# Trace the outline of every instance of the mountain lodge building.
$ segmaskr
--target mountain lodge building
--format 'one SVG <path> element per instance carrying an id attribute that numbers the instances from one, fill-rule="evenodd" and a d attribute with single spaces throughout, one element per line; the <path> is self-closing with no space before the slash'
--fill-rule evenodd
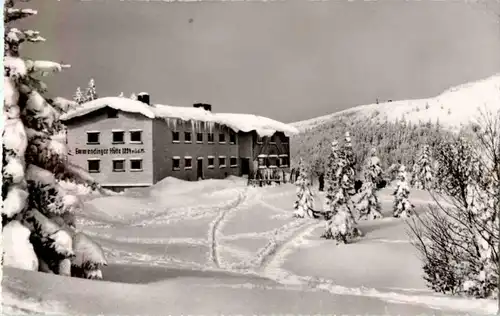
<path id="1" fill-rule="evenodd" d="M 67 142 L 70 162 L 88 171 L 94 179 L 104 187 L 116 190 L 133 187 L 145 187 L 150 186 L 169 176 L 190 181 L 212 178 L 219 179 L 230 175 L 254 177 L 258 174 L 288 172 L 290 163 L 290 148 L 289 135 L 298 133 L 294 127 L 263 117 L 247 114 L 212 113 L 210 104 L 196 104 L 192 107 L 179 107 L 163 105 L 150 105 L 148 93 L 140 93 L 137 100 L 120 97 L 110 97 L 97 99 L 83 104 L 78 108 L 62 115 L 61 119 L 67 127 Z"/>

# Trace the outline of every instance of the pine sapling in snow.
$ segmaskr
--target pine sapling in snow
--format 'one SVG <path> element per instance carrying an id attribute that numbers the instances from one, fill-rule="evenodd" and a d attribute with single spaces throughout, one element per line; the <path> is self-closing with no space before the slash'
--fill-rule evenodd
<path id="1" fill-rule="evenodd" d="M 80 88 L 81 87 L 77 87 L 76 91 L 73 97 L 73 101 L 77 103 L 77 104 L 81 104 L 85 102 L 85 98 Z"/>
<path id="2" fill-rule="evenodd" d="M 375 219 L 382 218 L 381 207 L 376 194 L 377 188 L 376 184 L 382 173 L 382 169 L 380 166 L 380 161 L 376 154 L 375 148 L 371 152 L 371 157 L 369 157 L 365 166 L 364 173 L 365 180 L 361 188 L 356 206 L 358 213 L 359 219 Z"/>
<path id="3" fill-rule="evenodd" d="M 26 60 L 19 56 L 20 43 L 45 41 L 38 32 L 30 30 L 21 31 L 9 24 L 14 21 L 37 14 L 35 10 L 14 8 L 14 0 L 5 1 L 4 12 L 5 31 L 4 70 L 4 122 L 2 162 L 2 197 L 3 201 L 2 216 L 3 263 L 22 269 L 35 270 L 69 276 L 75 274 L 71 270 L 71 261 L 78 257 L 83 257 L 88 264 L 106 265 L 106 260 L 101 252 L 96 254 L 87 253 L 93 248 L 86 247 L 74 248 L 74 240 L 78 235 L 75 231 L 74 212 L 82 206 L 77 197 L 70 194 L 60 185 L 61 181 L 69 181 L 99 187 L 94 181 L 79 173 L 78 169 L 67 162 L 64 129 L 59 119 L 60 115 L 77 106 L 76 102 L 59 98 L 49 99 L 44 96 L 47 87 L 37 76 L 59 71 L 70 66 L 54 62 Z"/>
<path id="4" fill-rule="evenodd" d="M 414 211 L 414 207 L 408 199 L 410 193 L 405 166 L 401 165 L 398 170 L 397 183 L 396 188 L 393 194 L 394 196 L 394 200 L 393 217 L 408 217 L 412 215 Z"/>
<path id="5" fill-rule="evenodd" d="M 86 90 L 84 101 L 87 102 L 92 101 L 98 98 L 97 92 L 96 91 L 95 82 L 93 78 L 91 78 L 88 84 L 88 88 Z"/>
<path id="6" fill-rule="evenodd" d="M 426 144 L 423 148 L 421 153 L 418 158 L 413 167 L 412 172 L 411 186 L 418 189 L 422 189 L 427 190 L 433 188 L 433 171 L 432 164 L 430 147 Z"/>
<path id="7" fill-rule="evenodd" d="M 134 93 L 132 93 L 129 98 L 133 100 L 137 100 L 138 99 L 136 94 Z"/>
<path id="8" fill-rule="evenodd" d="M 327 218 L 326 228 L 322 237 L 328 239 L 333 239 L 340 243 L 348 243 L 357 237 L 361 235 L 360 231 L 357 229 L 356 224 L 351 212 L 347 206 L 347 200 L 343 184 L 348 182 L 349 174 L 349 166 L 344 154 L 338 147 L 338 144 L 335 140 L 332 144 L 332 151 L 328 158 L 326 170 L 326 189 L 324 210 L 325 218 Z"/>
<path id="9" fill-rule="evenodd" d="M 295 183 L 297 187 L 297 199 L 294 205 L 295 210 L 294 215 L 296 217 L 302 218 L 306 216 L 313 218 L 314 206 L 313 194 L 311 190 L 311 185 L 303 162 L 301 158 L 299 165 L 299 176 Z"/>

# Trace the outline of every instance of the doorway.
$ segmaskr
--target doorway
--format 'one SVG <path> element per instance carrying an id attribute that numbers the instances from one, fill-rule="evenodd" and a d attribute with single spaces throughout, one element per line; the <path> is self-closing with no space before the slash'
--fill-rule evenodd
<path id="1" fill-rule="evenodd" d="M 197 180 L 202 180 L 203 178 L 203 159 L 204 158 L 200 157 L 197 160 Z"/>
<path id="2" fill-rule="evenodd" d="M 247 175 L 248 177 L 250 170 L 250 159 L 248 158 L 240 158 L 241 164 L 241 175 Z"/>

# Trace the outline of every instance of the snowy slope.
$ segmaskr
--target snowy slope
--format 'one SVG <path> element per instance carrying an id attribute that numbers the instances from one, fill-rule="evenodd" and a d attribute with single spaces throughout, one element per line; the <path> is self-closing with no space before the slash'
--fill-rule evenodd
<path id="1" fill-rule="evenodd" d="M 4 314 L 9 315 L 31 315 L 37 312 L 65 315 L 179 315 L 194 314 L 198 315 L 233 314 L 247 315 L 264 314 L 431 315 L 484 315 L 496 312 L 496 302 L 492 300 L 472 300 L 448 297 L 433 293 L 426 288 L 421 277 L 421 264 L 408 240 L 404 220 L 389 218 L 378 221 L 364 221 L 361 228 L 366 236 L 361 242 L 338 247 L 319 238 L 324 222 L 292 218 L 295 186 L 289 184 L 263 188 L 248 188 L 244 179 L 233 177 L 228 179 L 189 182 L 168 178 L 151 188 L 131 191 L 110 197 L 100 197 L 86 203 L 83 213 L 79 214 L 78 226 L 102 245 L 110 264 L 103 271 L 104 281 L 92 281 L 5 268 L 2 285 Z M 429 196 L 425 191 L 413 191 L 411 201 L 418 206 L 429 202 Z M 380 193 L 386 216 L 390 212 L 392 199 L 390 187 Z M 322 194 L 316 194 L 316 206 L 322 205 Z"/>
<path id="2" fill-rule="evenodd" d="M 374 104 L 362 105 L 331 114 L 319 117 L 297 122 L 290 124 L 302 131 L 321 125 L 328 122 L 334 118 L 343 115 L 355 115 L 362 119 L 366 118 L 380 120 L 385 120 L 394 121 L 402 118 L 415 123 L 421 122 L 425 123 L 430 121 L 434 123 L 439 120 L 440 124 L 451 129 L 459 128 L 462 125 L 466 125 L 472 120 L 476 120 L 481 111 L 478 110 L 496 111 L 500 110 L 500 73 L 493 76 L 479 81 L 468 83 L 448 89 L 436 97 L 426 99 L 404 100 Z"/>

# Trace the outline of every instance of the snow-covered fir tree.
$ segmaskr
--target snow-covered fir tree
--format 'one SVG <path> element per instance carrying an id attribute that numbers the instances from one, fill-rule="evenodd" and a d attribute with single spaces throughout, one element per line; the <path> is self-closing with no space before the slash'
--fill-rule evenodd
<path id="1" fill-rule="evenodd" d="M 432 188 L 433 184 L 433 171 L 431 151 L 429 146 L 425 145 L 422 150 L 417 160 L 414 164 L 412 170 L 412 176 L 410 184 L 414 188 L 427 190 Z"/>
<path id="2" fill-rule="evenodd" d="M 93 78 L 92 78 L 89 80 L 88 87 L 86 90 L 85 95 L 84 102 L 88 102 L 94 100 L 98 98 L 97 92 L 96 91 L 95 82 Z"/>
<path id="3" fill-rule="evenodd" d="M 77 197 L 70 194 L 60 185 L 60 181 L 71 181 L 98 187 L 88 175 L 67 162 L 66 155 L 64 128 L 59 119 L 59 115 L 76 106 L 75 102 L 61 98 L 47 99 L 44 95 L 47 87 L 38 77 L 53 72 L 58 72 L 70 66 L 50 61 L 35 61 L 21 58 L 19 52 L 20 45 L 25 42 L 40 42 L 45 40 L 37 31 L 20 29 L 11 26 L 11 22 L 37 14 L 35 10 L 14 8 L 14 0 L 7 0 L 4 6 L 5 31 L 4 36 L 5 47 L 4 54 L 4 125 L 2 153 L 2 196 L 3 200 L 2 217 L 3 263 L 7 265 L 23 269 L 36 270 L 63 275 L 77 276 L 76 272 L 83 269 L 85 277 L 93 278 L 101 276 L 100 268 L 107 263 L 101 248 L 81 232 L 76 231 L 74 213 L 81 205 Z"/>
<path id="4" fill-rule="evenodd" d="M 380 204 L 376 193 L 377 189 L 377 182 L 380 178 L 382 173 L 382 169 L 380 166 L 380 159 L 376 155 L 376 151 L 373 147 L 371 151 L 371 156 L 368 158 L 363 172 L 365 180 L 361 188 L 356 206 L 358 213 L 359 219 L 376 219 L 382 217 Z"/>
<path id="5" fill-rule="evenodd" d="M 352 201 L 351 197 L 355 194 L 355 185 L 354 187 L 355 179 L 355 168 L 356 162 L 352 144 L 350 133 L 347 131 L 345 135 L 343 147 L 343 153 L 345 161 L 344 174 L 342 181 L 342 188 L 347 201 L 347 206 L 352 214 L 354 207 L 352 207 Z"/>
<path id="6" fill-rule="evenodd" d="M 77 87 L 76 91 L 73 97 L 73 101 L 77 103 L 77 104 L 81 104 L 85 102 L 85 98 L 80 88 L 81 87 Z"/>
<path id="7" fill-rule="evenodd" d="M 314 196 L 311 190 L 311 184 L 304 164 L 302 159 L 300 159 L 299 166 L 299 176 L 295 183 L 297 187 L 297 199 L 294 205 L 295 211 L 293 216 L 302 218 L 306 216 L 313 218 L 314 206 Z"/>
<path id="8" fill-rule="evenodd" d="M 134 93 L 132 93 L 129 98 L 133 100 L 137 100 L 138 99 L 136 94 Z"/>
<path id="9" fill-rule="evenodd" d="M 394 198 L 393 215 L 395 217 L 408 217 L 412 215 L 414 211 L 414 207 L 409 200 L 409 196 L 410 192 L 407 177 L 406 169 L 404 165 L 401 165 L 398 170 L 397 183 L 395 190 L 393 194 Z"/>
<path id="10" fill-rule="evenodd" d="M 355 238 L 361 235 L 360 231 L 357 229 L 355 220 L 350 210 L 347 206 L 346 187 L 344 184 L 349 182 L 350 171 L 350 167 L 344 153 L 339 149 L 338 142 L 332 141 L 332 150 L 327 161 L 325 181 L 326 188 L 325 197 L 324 214 L 327 219 L 325 232 L 322 237 L 328 239 L 333 239 L 340 243 L 347 243 L 351 241 Z"/>
<path id="11" fill-rule="evenodd" d="M 119 97 L 120 97 L 124 98 L 124 94 L 122 91 L 119 95 Z"/>

